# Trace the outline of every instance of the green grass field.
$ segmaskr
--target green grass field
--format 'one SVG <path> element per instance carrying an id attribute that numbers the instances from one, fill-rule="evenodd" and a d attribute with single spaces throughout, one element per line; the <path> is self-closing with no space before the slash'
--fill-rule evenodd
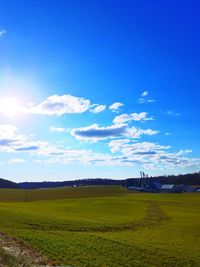
<path id="1" fill-rule="evenodd" d="M 100 187 L 65 188 L 44 190 L 10 190 L 4 189 L 0 190 L 0 231 L 16 238 L 23 243 L 47 257 L 49 263 L 53 265 L 104 267 L 110 266 L 151 267 L 155 266 L 166 267 L 176 266 L 183 267 L 200 267 L 200 194 L 155 194 L 133 193 L 117 186 Z M 0 248 L 0 259 L 4 255 Z"/>

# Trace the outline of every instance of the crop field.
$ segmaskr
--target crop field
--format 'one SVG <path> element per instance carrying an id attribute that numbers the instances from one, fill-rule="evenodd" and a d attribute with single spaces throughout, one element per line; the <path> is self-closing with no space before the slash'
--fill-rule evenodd
<path id="1" fill-rule="evenodd" d="M 200 194 L 196 193 L 180 194 L 162 194 L 134 193 L 117 186 L 102 187 L 93 187 L 67 188 L 39 190 L 10 190 L 4 189 L 0 190 L 0 231 L 4 237 L 10 238 L 20 245 L 29 249 L 33 255 L 40 255 L 45 264 L 57 266 L 94 267 L 120 266 L 131 267 L 152 267 L 156 266 L 165 267 L 200 267 Z M 10 259 L 1 245 L 0 250 L 0 266 L 20 266 L 20 259 L 14 255 Z"/>

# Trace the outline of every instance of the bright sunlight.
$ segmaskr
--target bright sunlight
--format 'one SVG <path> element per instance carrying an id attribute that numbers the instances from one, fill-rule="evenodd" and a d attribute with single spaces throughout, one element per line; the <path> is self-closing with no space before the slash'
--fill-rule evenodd
<path id="1" fill-rule="evenodd" d="M 4 98 L 0 98 L 0 113 L 1 113 L 7 116 L 13 117 L 22 112 L 22 105 L 21 107 L 20 102 L 19 100 L 15 98 L 6 97 Z"/>

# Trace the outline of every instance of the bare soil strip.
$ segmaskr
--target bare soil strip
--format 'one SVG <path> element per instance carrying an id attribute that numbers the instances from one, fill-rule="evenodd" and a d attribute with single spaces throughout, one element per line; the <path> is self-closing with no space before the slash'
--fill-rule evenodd
<path id="1" fill-rule="evenodd" d="M 23 243 L 9 236 L 2 232 L 0 232 L 0 247 L 1 251 L 0 256 L 0 267 L 29 267 L 48 266 L 50 265 L 46 265 L 47 259 L 43 256 L 29 247 L 24 245 Z"/>

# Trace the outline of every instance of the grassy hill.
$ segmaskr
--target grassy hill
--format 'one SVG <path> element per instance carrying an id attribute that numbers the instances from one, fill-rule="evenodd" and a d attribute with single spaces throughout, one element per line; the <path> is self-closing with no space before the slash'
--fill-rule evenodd
<path id="1" fill-rule="evenodd" d="M 98 187 L 67 188 L 40 190 L 30 190 L 29 201 L 24 202 L 24 191 L 16 190 L 1 190 L 0 195 L 4 202 L 0 202 L 0 230 L 8 236 L 12 236 L 18 243 L 45 257 L 48 264 L 57 266 L 96 267 L 123 267 L 167 267 L 171 266 L 182 267 L 200 267 L 200 230 L 199 226 L 200 220 L 200 194 L 151 194 L 127 192 L 124 188 L 114 186 Z M 0 248 L 0 264 L 2 253 Z M 10 266 L 13 266 L 13 257 Z"/>
<path id="2" fill-rule="evenodd" d="M 73 198 L 94 197 L 98 197 L 117 195 L 131 193 L 131 192 L 124 188 L 120 186 L 84 186 L 82 187 L 68 187 L 48 189 L 26 189 L 28 190 L 20 189 L 0 189 L 0 201 L 34 201 L 45 200 L 58 199 Z"/>

